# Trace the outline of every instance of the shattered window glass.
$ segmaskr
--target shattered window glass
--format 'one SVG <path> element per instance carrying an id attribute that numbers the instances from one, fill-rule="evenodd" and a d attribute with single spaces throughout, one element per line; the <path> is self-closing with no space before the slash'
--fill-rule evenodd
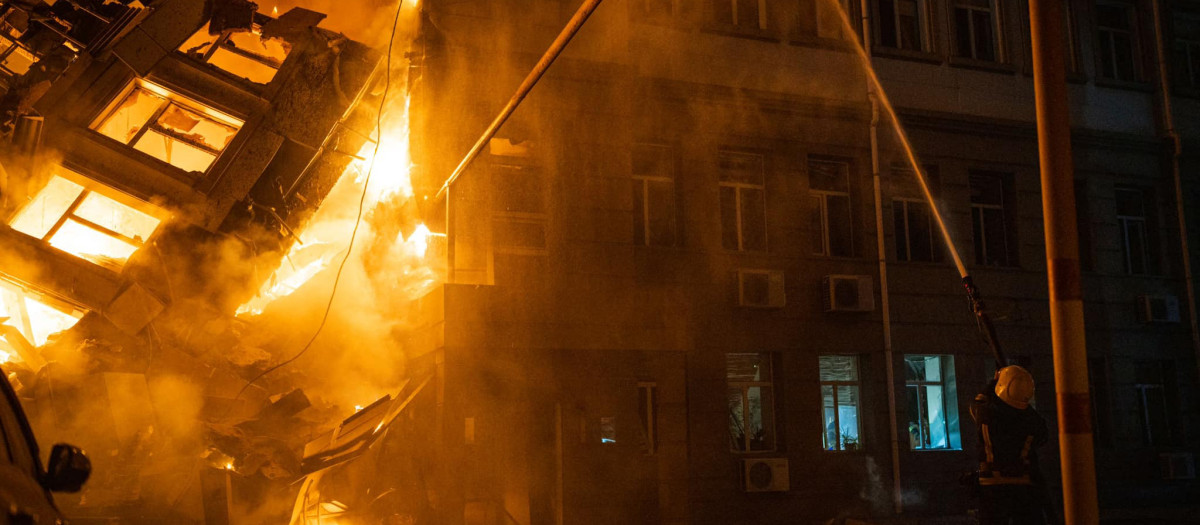
<path id="1" fill-rule="evenodd" d="M 92 128 L 104 135 L 129 145 L 142 152 L 189 172 L 205 172 L 234 137 L 242 123 L 228 117 L 222 117 L 166 94 L 160 94 L 161 88 L 152 90 L 137 85 Z"/>
<path id="2" fill-rule="evenodd" d="M 45 241 L 55 248 L 113 269 L 118 269 L 153 233 L 161 221 L 156 217 L 104 195 L 90 190 L 57 174 L 47 184 L 9 223 L 16 230 Z"/>
<path id="3" fill-rule="evenodd" d="M 35 346 L 45 345 L 51 335 L 71 328 L 83 314 L 73 309 L 53 306 L 26 292 L 16 286 L 4 281 L 0 281 L 0 323 L 13 328 L 25 342 Z M 11 330 L 0 328 L 0 365 L 19 358 L 18 347 L 22 342 L 9 340 L 14 337 Z"/>
<path id="4" fill-rule="evenodd" d="M 209 34 L 209 27 L 205 25 L 178 49 L 182 53 L 209 64 L 235 76 L 241 77 L 258 84 L 267 84 L 272 80 L 290 51 L 290 45 L 282 39 L 276 38 L 263 39 L 261 28 L 255 25 L 251 31 L 232 32 L 213 35 Z"/>

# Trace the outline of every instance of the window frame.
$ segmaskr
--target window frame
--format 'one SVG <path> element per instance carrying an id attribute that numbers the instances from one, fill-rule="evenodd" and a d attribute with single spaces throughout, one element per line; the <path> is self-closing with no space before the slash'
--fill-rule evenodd
<path id="1" fill-rule="evenodd" d="M 905 370 L 905 387 L 906 399 L 910 388 L 916 387 L 919 413 L 915 417 L 921 420 L 920 446 L 910 442 L 910 451 L 962 451 L 961 434 L 959 424 L 957 396 L 957 375 L 953 369 L 955 357 L 951 354 L 905 354 L 904 358 Z M 926 396 L 922 396 L 922 387 L 937 386 L 942 388 L 942 408 L 946 438 L 946 447 L 924 447 L 926 437 L 924 429 L 933 426 L 928 419 Z M 939 380 L 909 379 L 908 374 L 908 360 L 912 358 L 921 358 L 925 359 L 935 357 L 939 359 Z M 910 424 L 914 419 L 914 414 L 907 414 Z"/>
<path id="2" fill-rule="evenodd" d="M 1140 19 L 1137 6 L 1130 2 L 1122 0 L 1097 0 L 1092 6 L 1097 12 L 1094 19 L 1095 43 L 1096 77 L 1103 81 L 1122 83 L 1141 83 L 1145 81 L 1145 63 L 1142 51 Z M 1126 33 L 1130 43 L 1131 73 L 1132 78 L 1120 78 L 1116 53 L 1116 44 L 1114 39 L 1110 36 L 1107 47 L 1105 43 L 1104 34 Z M 1102 26 L 1098 14 L 1100 6 L 1123 7 L 1128 18 L 1129 28 L 1125 29 Z M 1105 54 L 1112 62 L 1114 76 L 1109 76 L 1104 73 Z"/>
<path id="3" fill-rule="evenodd" d="M 769 241 L 767 219 L 766 165 L 766 155 L 761 153 L 728 149 L 718 151 L 718 158 L 725 155 L 746 156 L 753 156 L 759 158 L 759 166 L 762 183 L 758 184 L 725 180 L 725 170 L 720 170 L 718 161 L 718 168 L 721 173 L 718 185 L 719 189 L 733 188 L 735 197 L 734 208 L 737 243 L 736 249 L 729 248 L 724 245 L 724 226 L 725 218 L 721 216 L 722 226 L 722 246 L 724 250 L 742 253 L 747 252 L 764 253 L 769 251 Z M 763 229 L 763 245 L 761 249 L 751 249 L 746 247 L 745 211 L 743 194 L 750 191 L 758 191 L 762 194 L 763 215 L 762 219 Z"/>
<path id="4" fill-rule="evenodd" d="M 950 16 L 948 21 L 952 38 L 950 44 L 951 56 L 959 60 L 966 60 L 984 64 L 1008 64 L 1009 60 L 1006 52 L 1007 40 L 1004 34 L 1005 25 L 1002 17 L 1005 10 L 1002 0 L 984 0 L 990 5 L 986 9 L 979 6 L 972 5 L 970 0 L 953 0 L 949 6 Z M 977 44 L 974 12 L 984 11 L 990 14 L 992 30 L 992 37 L 991 42 L 993 55 L 991 59 L 979 58 L 980 50 L 976 48 Z M 970 42 L 970 55 L 963 55 L 958 47 L 959 31 L 956 20 L 960 9 L 968 11 L 967 24 L 967 37 Z"/>
<path id="5" fill-rule="evenodd" d="M 812 256 L 839 258 L 853 258 L 856 252 L 855 247 L 855 225 L 851 183 L 853 171 L 853 163 L 848 159 L 842 159 L 819 157 L 810 157 L 806 162 L 806 166 L 809 176 L 809 197 L 816 199 L 817 205 L 816 213 L 820 214 L 821 226 L 820 232 L 822 248 L 820 252 L 812 251 Z M 847 243 L 849 248 L 849 253 L 841 255 L 832 255 L 832 246 L 830 230 L 830 221 L 828 201 L 830 197 L 840 197 L 846 199 L 848 235 Z M 811 167 L 813 163 L 840 164 L 845 167 L 846 185 L 846 191 L 815 189 L 812 184 L 812 171 Z"/>
<path id="6" fill-rule="evenodd" d="M 770 364 L 769 376 L 768 380 L 750 381 L 733 381 L 728 376 L 728 363 L 726 367 L 726 398 L 733 389 L 739 389 L 742 403 L 742 421 L 738 422 L 742 425 L 743 449 L 733 448 L 731 439 L 730 444 L 730 451 L 739 454 L 751 454 L 770 453 L 778 450 L 778 427 L 776 419 L 776 396 L 774 386 L 775 372 L 776 366 L 773 352 L 731 352 L 725 354 L 727 363 L 730 355 L 759 355 L 760 359 Z M 759 406 L 763 413 L 761 418 L 764 422 L 769 421 L 771 426 L 769 447 L 758 450 L 751 448 L 751 434 L 744 429 L 748 429 L 751 415 L 749 389 L 758 388 L 770 392 L 770 404 L 763 404 Z M 760 395 L 760 399 L 765 396 Z"/>
<path id="7" fill-rule="evenodd" d="M 642 210 L 634 210 L 635 216 L 635 245 L 651 247 L 673 247 L 679 245 L 678 199 L 676 178 L 677 174 L 675 148 L 668 145 L 653 143 L 638 143 L 633 147 L 638 148 L 660 149 L 664 159 L 670 166 L 670 176 L 640 174 L 635 171 L 631 170 L 631 177 L 635 192 L 640 192 L 642 204 Z M 670 187 L 671 202 L 672 206 L 669 211 L 670 231 L 671 238 L 669 243 L 663 243 L 653 242 L 651 217 L 653 216 L 650 201 L 650 187 L 652 183 L 668 183 Z M 640 218 L 641 226 L 641 242 L 636 242 L 636 228 Z"/>
<path id="8" fill-rule="evenodd" d="M 939 249 L 942 240 L 937 229 L 930 204 L 925 200 L 909 197 L 893 197 L 893 220 L 896 216 L 896 205 L 902 205 L 900 213 L 903 217 L 904 221 L 903 227 L 905 236 L 901 245 L 899 224 L 894 225 L 896 249 L 895 255 L 897 262 L 914 263 L 941 263 L 945 258 L 941 255 L 944 251 Z M 912 204 L 925 206 L 928 210 L 930 256 L 929 260 L 913 258 L 914 251 L 912 244 L 912 228 L 909 210 Z M 905 257 L 900 257 L 898 249 L 903 246 L 905 253 Z"/>
<path id="9" fill-rule="evenodd" d="M 1171 48 L 1169 52 L 1177 59 L 1171 64 L 1178 67 L 1180 58 L 1184 61 L 1183 65 L 1186 70 L 1175 71 L 1175 87 L 1189 95 L 1195 95 L 1200 92 L 1200 15 L 1193 12 L 1177 12 L 1172 15 L 1172 31 L 1173 35 Z M 1197 36 L 1196 40 L 1180 37 L 1180 26 L 1186 23 L 1194 24 Z"/>
<path id="10" fill-rule="evenodd" d="M 88 125 L 89 130 L 104 139 L 117 143 L 141 155 L 170 166 L 186 174 L 197 173 L 201 176 L 208 174 L 238 137 L 245 124 L 245 120 L 226 113 L 210 105 L 179 94 L 164 86 L 142 79 L 134 79 L 125 85 L 103 108 Z M 211 147 L 206 144 L 194 142 L 174 131 L 162 128 L 158 122 L 171 106 L 178 106 L 184 111 L 200 115 L 226 127 L 235 128 L 224 147 L 218 150 Z M 147 91 L 153 96 L 163 99 L 152 115 L 141 124 L 137 132 L 125 142 L 117 138 L 111 137 L 100 131 L 106 121 L 120 110 L 123 102 L 139 90 Z M 213 156 L 212 160 L 202 172 L 190 171 L 137 148 L 137 144 L 151 130 Z"/>
<path id="11" fill-rule="evenodd" d="M 828 354 L 818 356 L 818 370 L 820 370 L 820 361 L 828 357 L 847 357 L 852 359 L 856 380 L 828 380 L 818 377 L 821 391 L 822 414 L 821 419 L 824 426 L 825 419 L 824 410 L 828 407 L 824 407 L 824 387 L 828 386 L 832 387 L 832 394 L 834 421 L 834 429 L 837 435 L 837 443 L 836 448 L 830 449 L 826 440 L 828 436 L 825 427 L 822 428 L 823 448 L 824 452 L 833 452 L 842 453 L 863 451 L 863 425 L 861 416 L 856 418 L 856 423 L 858 439 L 855 443 L 855 450 L 845 448 L 846 444 L 841 432 L 840 407 L 838 393 L 841 387 L 852 387 L 857 389 L 857 395 L 853 405 L 857 414 L 862 415 L 862 385 L 861 360 L 858 355 L 838 354 Z"/>
<path id="12" fill-rule="evenodd" d="M 1114 197 L 1118 194 L 1124 192 L 1138 195 L 1141 209 L 1141 215 L 1122 215 L 1119 210 L 1114 210 L 1120 235 L 1123 270 L 1124 275 L 1153 275 L 1151 251 L 1150 230 L 1150 215 L 1147 204 L 1149 196 L 1147 191 L 1140 188 L 1128 186 L 1117 186 L 1114 190 Z M 1140 227 L 1140 233 L 1142 241 L 1141 260 L 1143 272 L 1134 272 L 1134 255 L 1130 246 L 1130 227 Z"/>
<path id="13" fill-rule="evenodd" d="M 15 78 L 24 74 L 30 70 L 40 59 L 40 57 L 17 39 L 8 34 L 0 32 L 0 41 L 5 41 L 10 44 L 9 47 L 0 52 L 0 71 L 10 78 Z M 8 58 L 14 53 L 26 53 L 30 59 L 30 65 L 25 72 L 17 72 L 9 68 L 7 64 Z M 1 47 L 4 42 L 0 42 Z"/>
<path id="14" fill-rule="evenodd" d="M 932 17 L 930 7 L 930 0 L 911 0 L 917 4 L 918 39 L 920 43 L 916 49 L 907 48 L 902 46 L 900 14 L 899 3 L 903 0 L 871 0 L 874 11 L 875 24 L 872 31 L 873 45 L 890 50 L 895 50 L 903 52 L 924 53 L 933 53 Z M 882 10 L 881 5 L 885 1 L 892 5 L 893 19 L 891 24 L 896 36 L 895 46 L 883 42 L 882 19 Z"/>
<path id="15" fill-rule="evenodd" d="M 1019 238 L 1015 229 L 1015 206 L 1010 202 L 1009 193 L 1015 193 L 1013 175 L 1009 173 L 980 170 L 969 170 L 968 186 L 970 189 L 970 178 L 979 177 L 985 177 L 998 179 L 1000 188 L 1000 204 L 995 204 L 976 202 L 972 199 L 970 204 L 973 238 L 975 253 L 975 264 L 980 266 L 997 267 L 1019 267 L 1019 253 L 1017 249 Z M 988 262 L 990 258 L 987 250 L 986 217 L 984 210 L 999 210 L 1001 214 L 1001 223 L 1004 228 L 1004 243 L 1005 249 L 1004 262 L 999 264 Z M 976 235 L 975 231 L 981 232 L 982 236 Z"/>
<path id="16" fill-rule="evenodd" d="M 639 398 L 639 419 L 642 427 L 643 437 L 642 451 L 644 455 L 650 456 L 656 454 L 658 447 L 658 400 L 657 383 L 652 381 L 639 381 L 637 385 Z"/>

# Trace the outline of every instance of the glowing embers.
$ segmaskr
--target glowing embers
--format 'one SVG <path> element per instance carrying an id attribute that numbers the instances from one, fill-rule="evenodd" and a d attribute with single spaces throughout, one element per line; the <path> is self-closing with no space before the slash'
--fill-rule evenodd
<path id="1" fill-rule="evenodd" d="M 209 64 L 233 75 L 241 77 L 258 84 L 267 84 L 272 80 L 290 51 L 290 45 L 282 39 L 275 38 L 267 39 L 261 37 L 262 30 L 256 23 L 252 31 L 231 32 L 215 35 L 210 35 L 207 24 L 177 49 L 189 56 Z"/>
<path id="2" fill-rule="evenodd" d="M 173 94 L 159 86 L 144 82 L 135 82 L 128 87 L 92 126 L 95 131 L 186 171 L 204 173 L 233 138 L 242 125 L 242 121 Z"/>
<path id="3" fill-rule="evenodd" d="M 50 335 L 69 329 L 82 317 L 83 313 L 72 308 L 42 300 L 5 281 L 0 280 L 0 323 L 8 327 L 0 327 L 0 364 L 17 359 L 24 343 L 40 346 L 46 343 Z M 14 329 L 24 341 L 12 341 Z"/>
<path id="4" fill-rule="evenodd" d="M 32 200 L 14 216 L 10 224 L 13 229 L 48 242 L 51 246 L 109 268 L 118 270 L 155 230 L 160 223 L 159 219 L 130 205 L 136 203 L 126 198 L 127 204 L 96 192 L 59 174 L 68 173 L 75 180 L 83 180 L 82 176 L 59 167 L 58 172 Z"/>

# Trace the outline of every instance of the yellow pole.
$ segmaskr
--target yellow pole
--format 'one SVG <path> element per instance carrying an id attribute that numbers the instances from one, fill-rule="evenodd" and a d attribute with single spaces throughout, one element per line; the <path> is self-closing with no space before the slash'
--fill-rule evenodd
<path id="1" fill-rule="evenodd" d="M 1065 48 L 1062 36 L 1064 26 L 1061 0 L 1030 0 L 1032 50 L 1039 144 L 1053 351 L 1057 396 L 1059 437 L 1065 518 L 1067 525 L 1090 525 L 1099 523 L 1090 410 L 1086 348 L 1078 250 L 1070 126 L 1066 80 Z"/>

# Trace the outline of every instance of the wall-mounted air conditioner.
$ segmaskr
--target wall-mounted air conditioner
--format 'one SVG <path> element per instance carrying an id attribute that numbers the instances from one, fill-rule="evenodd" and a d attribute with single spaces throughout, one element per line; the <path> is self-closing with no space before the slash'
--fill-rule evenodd
<path id="1" fill-rule="evenodd" d="M 873 280 L 871 276 L 863 275 L 828 275 L 823 278 L 822 289 L 822 301 L 825 312 L 865 312 L 874 310 Z"/>
<path id="2" fill-rule="evenodd" d="M 1196 479 L 1194 457 L 1192 453 L 1182 452 L 1184 453 L 1164 453 L 1160 454 L 1160 462 L 1162 478 L 1170 480 L 1185 480 Z"/>
<path id="3" fill-rule="evenodd" d="M 1142 295 L 1138 297 L 1138 303 L 1139 316 L 1142 322 L 1147 323 L 1176 323 L 1180 322 L 1180 310 L 1178 298 L 1171 295 Z"/>
<path id="4" fill-rule="evenodd" d="M 789 479 L 788 460 L 784 458 L 757 458 L 757 459 L 744 459 L 744 491 L 749 492 L 780 492 L 790 490 Z"/>
<path id="5" fill-rule="evenodd" d="M 737 305 L 745 307 L 774 308 L 780 308 L 786 305 L 784 273 L 780 271 L 768 270 L 750 270 L 744 269 L 736 271 L 737 287 Z"/>

